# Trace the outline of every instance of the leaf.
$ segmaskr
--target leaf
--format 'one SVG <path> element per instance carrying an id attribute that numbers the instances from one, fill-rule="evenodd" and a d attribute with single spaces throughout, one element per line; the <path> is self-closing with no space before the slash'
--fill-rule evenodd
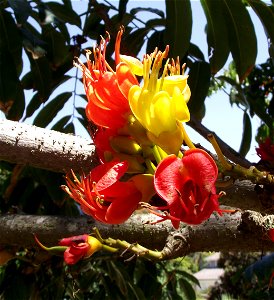
<path id="1" fill-rule="evenodd" d="M 164 37 L 164 32 L 163 30 L 161 31 L 156 31 L 149 37 L 147 42 L 146 53 L 152 53 L 155 49 L 157 46 L 159 50 L 163 51 L 165 50 Z"/>
<path id="2" fill-rule="evenodd" d="M 162 19 L 158 18 L 154 18 L 156 19 L 149 19 L 146 23 L 146 28 L 148 28 L 153 29 L 159 26 L 160 27 L 164 27 L 166 23 L 166 20 L 161 18 Z"/>
<path id="3" fill-rule="evenodd" d="M 0 108 L 6 115 L 7 119 L 18 121 L 22 116 L 24 111 L 25 105 L 25 99 L 23 90 L 17 74 L 16 68 L 13 61 L 11 53 L 7 50 L 2 49 L 0 52 Z"/>
<path id="4" fill-rule="evenodd" d="M 203 53 L 198 46 L 192 43 L 190 43 L 188 51 L 188 55 L 191 56 L 192 56 L 198 59 L 203 61 L 205 60 L 204 57 Z"/>
<path id="5" fill-rule="evenodd" d="M 191 5 L 190 0 L 179 1 L 171 0 L 166 0 L 166 19 L 165 42 L 166 44 L 170 45 L 170 56 L 174 58 L 178 56 L 182 58 L 184 57 L 189 47 L 192 29 L 192 16 Z"/>
<path id="6" fill-rule="evenodd" d="M 66 125 L 71 118 L 71 116 L 66 116 L 62 118 L 51 127 L 51 130 L 59 131 L 60 132 L 64 132 L 64 129 Z"/>
<path id="7" fill-rule="evenodd" d="M 44 25 L 43 28 L 42 32 L 42 36 L 48 47 L 48 53 L 47 57 L 50 58 L 51 62 L 55 68 L 61 65 L 64 61 L 69 50 L 69 48 L 66 44 L 66 42 L 64 36 L 58 31 L 50 25 Z"/>
<path id="8" fill-rule="evenodd" d="M 7 50 L 11 53 L 16 67 L 17 73 L 19 76 L 21 72 L 23 64 L 22 61 L 22 39 L 17 27 L 10 13 L 2 9 L 0 9 L 0 52 L 2 48 L 3 49 Z"/>
<path id="9" fill-rule="evenodd" d="M 200 288 L 200 283 L 198 279 L 196 277 L 189 273 L 185 271 L 181 270 L 177 270 L 176 272 L 179 276 L 180 275 L 189 281 L 190 281 L 199 286 Z"/>
<path id="10" fill-rule="evenodd" d="M 48 98 L 51 93 L 51 79 L 52 75 L 48 59 L 45 57 L 41 57 L 37 59 L 33 59 L 31 55 L 29 57 L 31 64 L 31 70 L 34 83 L 34 90 L 38 91 L 41 102 L 45 102 Z"/>
<path id="11" fill-rule="evenodd" d="M 24 0 L 8 0 L 8 2 L 10 6 L 13 10 L 17 19 L 18 23 L 22 23 L 21 24 L 26 22 L 32 11 L 32 10 L 31 6 L 29 2 Z"/>
<path id="12" fill-rule="evenodd" d="M 250 149 L 252 137 L 252 127 L 250 118 L 246 111 L 245 113 L 244 111 L 243 120 L 243 132 L 242 139 L 239 152 L 241 156 L 245 157 L 246 155 Z"/>
<path id="13" fill-rule="evenodd" d="M 121 0 L 119 1 L 118 12 L 119 18 L 121 21 L 123 17 L 126 12 L 127 4 L 129 0 Z"/>
<path id="14" fill-rule="evenodd" d="M 125 35 L 124 42 L 121 46 L 121 53 L 125 53 L 128 55 L 135 56 L 133 57 L 137 56 L 137 55 L 143 46 L 146 36 L 150 29 L 144 28 L 140 28 L 129 34 Z"/>
<path id="15" fill-rule="evenodd" d="M 181 291 L 184 295 L 183 299 L 186 300 L 196 300 L 196 296 L 195 291 L 192 286 L 188 281 L 183 279 L 179 279 L 178 281 Z"/>
<path id="16" fill-rule="evenodd" d="M 110 268 L 110 276 L 116 283 L 120 290 L 122 294 L 122 295 L 126 296 L 128 293 L 127 286 L 127 282 L 123 275 L 119 269 L 114 262 L 110 261 L 108 265 Z"/>
<path id="17" fill-rule="evenodd" d="M 55 16 L 60 20 L 66 23 L 70 23 L 70 24 L 78 26 L 80 29 L 81 27 L 81 21 L 80 17 L 73 9 L 69 9 L 69 7 L 59 3 L 53 2 L 47 2 L 46 5 Z"/>
<path id="18" fill-rule="evenodd" d="M 165 18 L 165 15 L 163 11 L 155 8 L 145 7 L 137 7 L 135 8 L 134 8 L 130 10 L 130 14 L 136 15 L 137 13 L 141 12 L 141 13 L 145 11 L 148 12 L 156 14 L 162 18 Z"/>
<path id="19" fill-rule="evenodd" d="M 237 72 L 239 76 L 240 82 L 244 80 L 248 75 L 252 69 L 255 63 L 257 54 L 257 43 L 256 36 L 253 24 L 249 14 L 245 6 L 242 1 L 236 0 L 221 0 L 223 7 L 223 12 L 227 25 L 229 36 L 229 43 L 232 56 L 235 62 Z"/>
<path id="20" fill-rule="evenodd" d="M 202 5 L 207 19 L 207 24 L 206 28 L 207 34 L 208 52 L 211 69 L 212 74 L 216 74 L 224 65 L 229 55 L 229 42 L 228 37 L 227 26 L 225 20 L 223 16 L 220 12 L 222 9 L 222 4 L 220 1 L 210 0 L 201 0 Z"/>
<path id="21" fill-rule="evenodd" d="M 203 119 L 205 112 L 205 107 L 204 102 L 209 90 L 211 73 L 210 70 L 210 66 L 207 62 L 201 61 L 197 61 L 192 64 L 190 69 L 188 82 L 191 92 L 191 97 L 188 105 L 191 115 L 193 115 L 199 120 Z"/>
<path id="22" fill-rule="evenodd" d="M 274 25 L 273 27 L 274 21 L 274 17 L 273 4 L 272 7 L 268 5 L 262 1 L 254 0 L 246 0 L 253 9 L 261 21 L 263 25 L 268 38 L 270 38 L 272 45 L 274 44 Z"/>
<path id="23" fill-rule="evenodd" d="M 65 126 L 63 132 L 69 134 L 75 134 L 75 128 L 73 122 L 71 122 Z"/>
<path id="24" fill-rule="evenodd" d="M 42 110 L 39 112 L 34 121 L 33 124 L 40 127 L 45 127 L 52 121 L 59 111 L 60 111 L 71 96 L 73 94 L 70 92 L 66 92 L 59 95 L 55 98 L 51 100 L 48 104 L 44 106 Z"/>

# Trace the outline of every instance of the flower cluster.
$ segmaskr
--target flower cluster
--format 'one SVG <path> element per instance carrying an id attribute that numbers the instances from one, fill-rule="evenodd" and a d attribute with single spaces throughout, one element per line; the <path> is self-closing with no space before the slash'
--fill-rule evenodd
<path id="1" fill-rule="evenodd" d="M 123 33 L 122 28 L 118 33 L 115 45 L 115 69 L 111 68 L 106 59 L 106 48 L 110 38 L 108 33 L 106 39 L 102 38 L 101 43 L 86 55 L 86 65 L 78 58 L 74 63 L 83 72 L 83 81 L 88 101 L 86 108 L 87 119 L 97 126 L 97 131 L 92 135 L 101 164 L 95 168 L 87 175 L 83 174 L 79 180 L 72 171 L 72 176 L 66 176 L 67 185 L 62 187 L 75 201 L 79 203 L 83 211 L 98 221 L 110 224 L 117 224 L 125 222 L 137 208 L 144 207 L 154 214 L 160 216 L 159 221 L 170 219 L 175 228 L 179 227 L 180 222 L 191 224 L 198 224 L 209 218 L 213 211 L 221 212 L 218 202 L 219 196 L 216 192 L 215 183 L 218 173 L 217 167 L 214 161 L 208 153 L 195 147 L 188 136 L 183 124 L 191 119 L 187 104 L 191 95 L 190 89 L 187 83 L 188 75 L 184 74 L 184 67 L 180 66 L 180 60 L 168 59 L 169 46 L 162 52 L 156 48 L 153 53 L 145 55 L 142 61 L 132 57 L 120 54 L 120 45 Z M 167 204 L 163 206 L 156 206 L 151 199 L 156 194 Z M 189 150 L 181 151 L 182 144 L 188 146 Z M 129 174 L 125 180 L 125 173 Z"/>
<path id="2" fill-rule="evenodd" d="M 169 46 L 163 52 L 157 49 L 151 54 L 145 55 L 142 61 L 132 57 L 120 54 L 120 44 L 124 30 L 119 30 L 115 45 L 115 68 L 111 68 L 106 59 L 106 48 L 110 38 L 108 34 L 93 51 L 87 51 L 85 64 L 78 58 L 74 63 L 83 72 L 83 81 L 88 101 L 86 108 L 87 120 L 98 128 L 92 135 L 101 164 L 93 169 L 89 174 L 82 174 L 79 179 L 72 170 L 66 177 L 66 185 L 61 187 L 80 205 L 83 212 L 100 222 L 111 224 L 119 224 L 125 222 L 138 208 L 144 208 L 160 217 L 156 221 L 170 220 L 177 230 L 181 222 L 196 225 L 208 219 L 214 211 L 221 213 L 218 202 L 220 195 L 216 193 L 215 183 L 218 175 L 218 170 L 214 160 L 208 153 L 195 147 L 185 131 L 184 124 L 190 120 L 190 114 L 187 104 L 191 95 L 190 89 L 187 83 L 188 75 L 184 74 L 184 66 L 180 66 L 180 60 L 168 59 Z M 59 247 L 63 246 L 65 262 L 69 264 L 75 263 L 101 249 L 101 243 L 86 235 L 61 240 Z M 187 150 L 182 149 L 182 145 L 188 146 Z M 160 198 L 164 204 L 159 206 Z"/>

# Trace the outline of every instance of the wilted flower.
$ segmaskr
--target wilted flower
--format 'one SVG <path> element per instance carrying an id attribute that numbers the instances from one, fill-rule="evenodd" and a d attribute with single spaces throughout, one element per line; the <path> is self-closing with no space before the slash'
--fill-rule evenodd
<path id="1" fill-rule="evenodd" d="M 163 160 L 158 166 L 156 170 L 154 183 L 157 194 L 166 201 L 167 205 L 158 209 L 170 211 L 166 218 L 171 220 L 175 228 L 178 228 L 180 221 L 190 224 L 198 224 L 209 218 L 213 211 L 221 213 L 218 202 L 219 195 L 216 194 L 215 182 L 217 178 L 218 172 L 217 166 L 211 156 L 201 149 L 190 149 L 185 152 L 182 159 L 177 158 L 175 155 L 170 155 Z"/>
<path id="2" fill-rule="evenodd" d="M 83 235 L 70 237 L 61 239 L 59 243 L 60 246 L 67 246 L 67 248 L 64 253 L 64 261 L 68 264 L 74 264 L 80 260 L 83 259 L 90 257 L 93 254 L 98 251 L 102 248 L 102 243 L 97 239 L 95 237 L 85 234 Z"/>

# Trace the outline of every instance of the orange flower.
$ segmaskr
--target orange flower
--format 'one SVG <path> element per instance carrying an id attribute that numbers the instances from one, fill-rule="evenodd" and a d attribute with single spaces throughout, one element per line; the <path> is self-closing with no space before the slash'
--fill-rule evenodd
<path id="1" fill-rule="evenodd" d="M 106 39 L 102 39 L 99 46 L 93 50 L 94 61 L 90 60 L 91 51 L 87 51 L 87 68 L 79 59 L 73 63 L 83 71 L 83 81 L 88 101 L 86 109 L 86 114 L 89 121 L 91 121 L 97 125 L 107 128 L 116 129 L 123 127 L 127 122 L 127 118 L 130 112 L 130 109 L 127 97 L 130 87 L 139 83 L 138 82 L 135 76 L 131 71 L 127 63 L 120 60 L 120 44 L 123 31 L 120 30 L 117 36 L 115 49 L 116 65 L 116 69 L 115 71 L 110 67 L 105 58 L 106 48 L 110 38 L 108 34 Z"/>

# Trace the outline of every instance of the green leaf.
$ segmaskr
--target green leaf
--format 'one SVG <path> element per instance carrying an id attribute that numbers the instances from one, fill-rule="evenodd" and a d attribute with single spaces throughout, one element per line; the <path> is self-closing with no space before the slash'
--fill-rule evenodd
<path id="1" fill-rule="evenodd" d="M 143 46 L 147 33 L 151 30 L 147 28 L 140 28 L 129 34 L 126 34 L 124 38 L 124 42 L 122 45 L 121 49 L 121 53 L 128 55 L 135 56 L 133 57 L 137 56 L 137 55 Z M 127 47 L 126 48 L 126 49 L 123 48 Z"/>
<path id="2" fill-rule="evenodd" d="M 135 8 L 134 8 L 130 10 L 130 14 L 136 15 L 137 13 L 142 12 L 140 13 L 144 12 L 148 12 L 156 14 L 162 18 L 165 18 L 165 15 L 163 11 L 158 9 L 147 7 L 137 7 Z"/>
<path id="3" fill-rule="evenodd" d="M 199 286 L 200 288 L 200 283 L 198 279 L 196 277 L 189 273 L 185 271 L 181 270 L 178 270 L 176 271 L 177 275 L 180 275 L 189 281 L 190 281 Z"/>
<path id="4" fill-rule="evenodd" d="M 75 134 L 75 127 L 73 123 L 74 122 L 71 122 L 65 126 L 63 132 L 69 134 Z"/>
<path id="5" fill-rule="evenodd" d="M 246 111 L 245 113 L 244 111 L 243 120 L 243 132 L 242 139 L 239 152 L 241 156 L 245 157 L 249 150 L 250 150 L 252 135 L 252 127 L 250 118 Z"/>
<path id="6" fill-rule="evenodd" d="M 229 43 L 232 56 L 235 62 L 237 72 L 239 76 L 240 82 L 244 80 L 248 75 L 252 69 L 255 63 L 257 54 L 257 43 L 256 36 L 253 24 L 249 14 L 245 6 L 242 1 L 236 0 L 221 0 L 223 7 L 223 14 L 226 20 L 229 36 Z"/>
<path id="7" fill-rule="evenodd" d="M 26 22 L 32 11 L 32 10 L 31 6 L 29 2 L 24 0 L 8 0 L 10 6 L 13 10 L 15 14 L 17 21 L 21 24 Z"/>
<path id="8" fill-rule="evenodd" d="M 253 9 L 257 15 L 260 19 L 264 27 L 266 33 L 272 44 L 273 46 L 274 42 L 274 25 L 273 27 L 274 21 L 274 15 L 273 4 L 272 7 L 267 5 L 267 4 L 262 1 L 256 0 L 247 0 L 247 1 Z"/>
<path id="9" fill-rule="evenodd" d="M 188 105 L 191 115 L 195 116 L 199 120 L 203 119 L 205 112 L 205 108 L 204 101 L 207 96 L 210 84 L 210 79 L 211 75 L 210 66 L 207 62 L 201 61 L 197 61 L 192 64 L 190 69 L 188 82 L 191 92 L 191 97 Z"/>
<path id="10" fill-rule="evenodd" d="M 192 286 L 188 281 L 183 279 L 179 279 L 178 281 L 180 288 L 180 289 L 184 296 L 183 299 L 186 300 L 196 300 L 196 296 L 195 291 Z"/>
<path id="11" fill-rule="evenodd" d="M 166 19 L 165 42 L 166 44 L 170 45 L 170 56 L 174 58 L 178 56 L 182 58 L 184 57 L 189 47 L 192 29 L 192 13 L 190 0 L 183 0 L 179 1 L 173 0 L 166 0 Z"/>
<path id="12" fill-rule="evenodd" d="M 110 260 L 108 264 L 109 268 L 109 272 L 110 276 L 116 283 L 118 287 L 122 294 L 122 295 L 126 296 L 128 293 L 127 285 L 127 281 L 124 277 L 117 265 L 113 262 L 111 261 Z"/>
<path id="13" fill-rule="evenodd" d="M 80 17 L 73 9 L 69 9 L 69 7 L 59 3 L 53 2 L 47 2 L 46 5 L 55 16 L 60 20 L 66 23 L 70 23 L 70 24 L 78 26 L 80 29 L 81 27 L 81 21 Z"/>
<path id="14" fill-rule="evenodd" d="M 121 20 L 122 20 L 123 17 L 126 12 L 127 4 L 129 0 L 119 0 L 118 13 L 120 21 Z"/>
<path id="15" fill-rule="evenodd" d="M 0 52 L 1 50 L 2 49 L 7 50 L 11 53 L 16 67 L 17 73 L 19 76 L 21 72 L 23 64 L 22 61 L 22 39 L 17 27 L 10 13 L 2 9 L 0 9 Z"/>
<path id="16" fill-rule="evenodd" d="M 59 131 L 60 132 L 64 132 L 64 129 L 66 125 L 71 118 L 71 116 L 66 116 L 62 118 L 52 126 L 51 130 Z"/>
<path id="17" fill-rule="evenodd" d="M 59 95 L 55 98 L 51 100 L 48 104 L 44 106 L 42 110 L 39 112 L 34 121 L 33 124 L 40 127 L 45 127 L 52 121 L 59 111 L 60 111 L 71 96 L 73 94 L 70 92 L 66 92 Z"/>
<path id="18" fill-rule="evenodd" d="M 166 20 L 162 18 L 160 19 L 161 18 L 156 18 L 154 19 L 149 19 L 146 23 L 146 28 L 155 29 L 153 28 L 160 27 L 164 27 L 166 23 Z"/>
<path id="19" fill-rule="evenodd" d="M 103 4 L 97 4 L 100 9 L 101 13 L 102 14 L 98 14 L 98 9 L 94 10 L 96 9 L 91 8 L 88 15 L 85 20 L 83 31 L 83 36 L 88 36 L 92 39 L 93 39 L 97 40 L 98 36 L 105 33 L 104 30 L 105 26 L 99 22 L 103 21 L 102 20 L 100 16 L 105 15 L 107 15 L 110 8 L 110 7 L 107 6 Z"/>
<path id="20" fill-rule="evenodd" d="M 201 0 L 202 5 L 207 19 L 207 26 L 206 28 L 207 34 L 208 52 L 211 69 L 212 74 L 216 74 L 225 64 L 229 55 L 229 42 L 228 37 L 227 26 L 223 16 L 220 12 L 222 9 L 222 4 L 220 1 L 212 0 Z"/>
<path id="21" fill-rule="evenodd" d="M 38 91 L 40 98 L 41 102 L 45 102 L 48 98 L 51 93 L 51 79 L 52 75 L 49 62 L 47 58 L 45 57 L 41 57 L 37 59 L 33 59 L 29 54 L 29 58 L 31 63 L 31 70 L 34 83 L 34 89 Z"/>
<path id="22" fill-rule="evenodd" d="M 155 47 L 158 47 L 159 50 L 163 51 L 165 50 L 164 37 L 164 32 L 163 30 L 161 31 L 156 31 L 149 37 L 147 42 L 146 53 L 150 54 L 151 53 L 155 50 Z"/>
<path id="23" fill-rule="evenodd" d="M 50 25 L 47 25 L 43 26 L 42 36 L 47 43 L 48 49 L 47 57 L 50 58 L 51 62 L 55 68 L 61 65 L 64 61 L 69 50 L 69 46 L 66 45 L 66 42 L 64 37 L 63 34 L 58 31 L 53 27 Z"/>
<path id="24" fill-rule="evenodd" d="M 204 55 L 203 53 L 198 46 L 192 43 L 190 43 L 188 51 L 188 55 L 196 58 L 199 60 L 200 60 L 204 61 L 205 59 L 204 60 Z"/>
<path id="25" fill-rule="evenodd" d="M 24 94 L 21 83 L 18 78 L 16 68 L 13 61 L 11 53 L 7 50 L 2 49 L 0 52 L 0 109 L 5 113 L 7 118 L 13 120 L 18 121 L 22 116 L 24 111 L 25 105 L 25 101 Z"/>

